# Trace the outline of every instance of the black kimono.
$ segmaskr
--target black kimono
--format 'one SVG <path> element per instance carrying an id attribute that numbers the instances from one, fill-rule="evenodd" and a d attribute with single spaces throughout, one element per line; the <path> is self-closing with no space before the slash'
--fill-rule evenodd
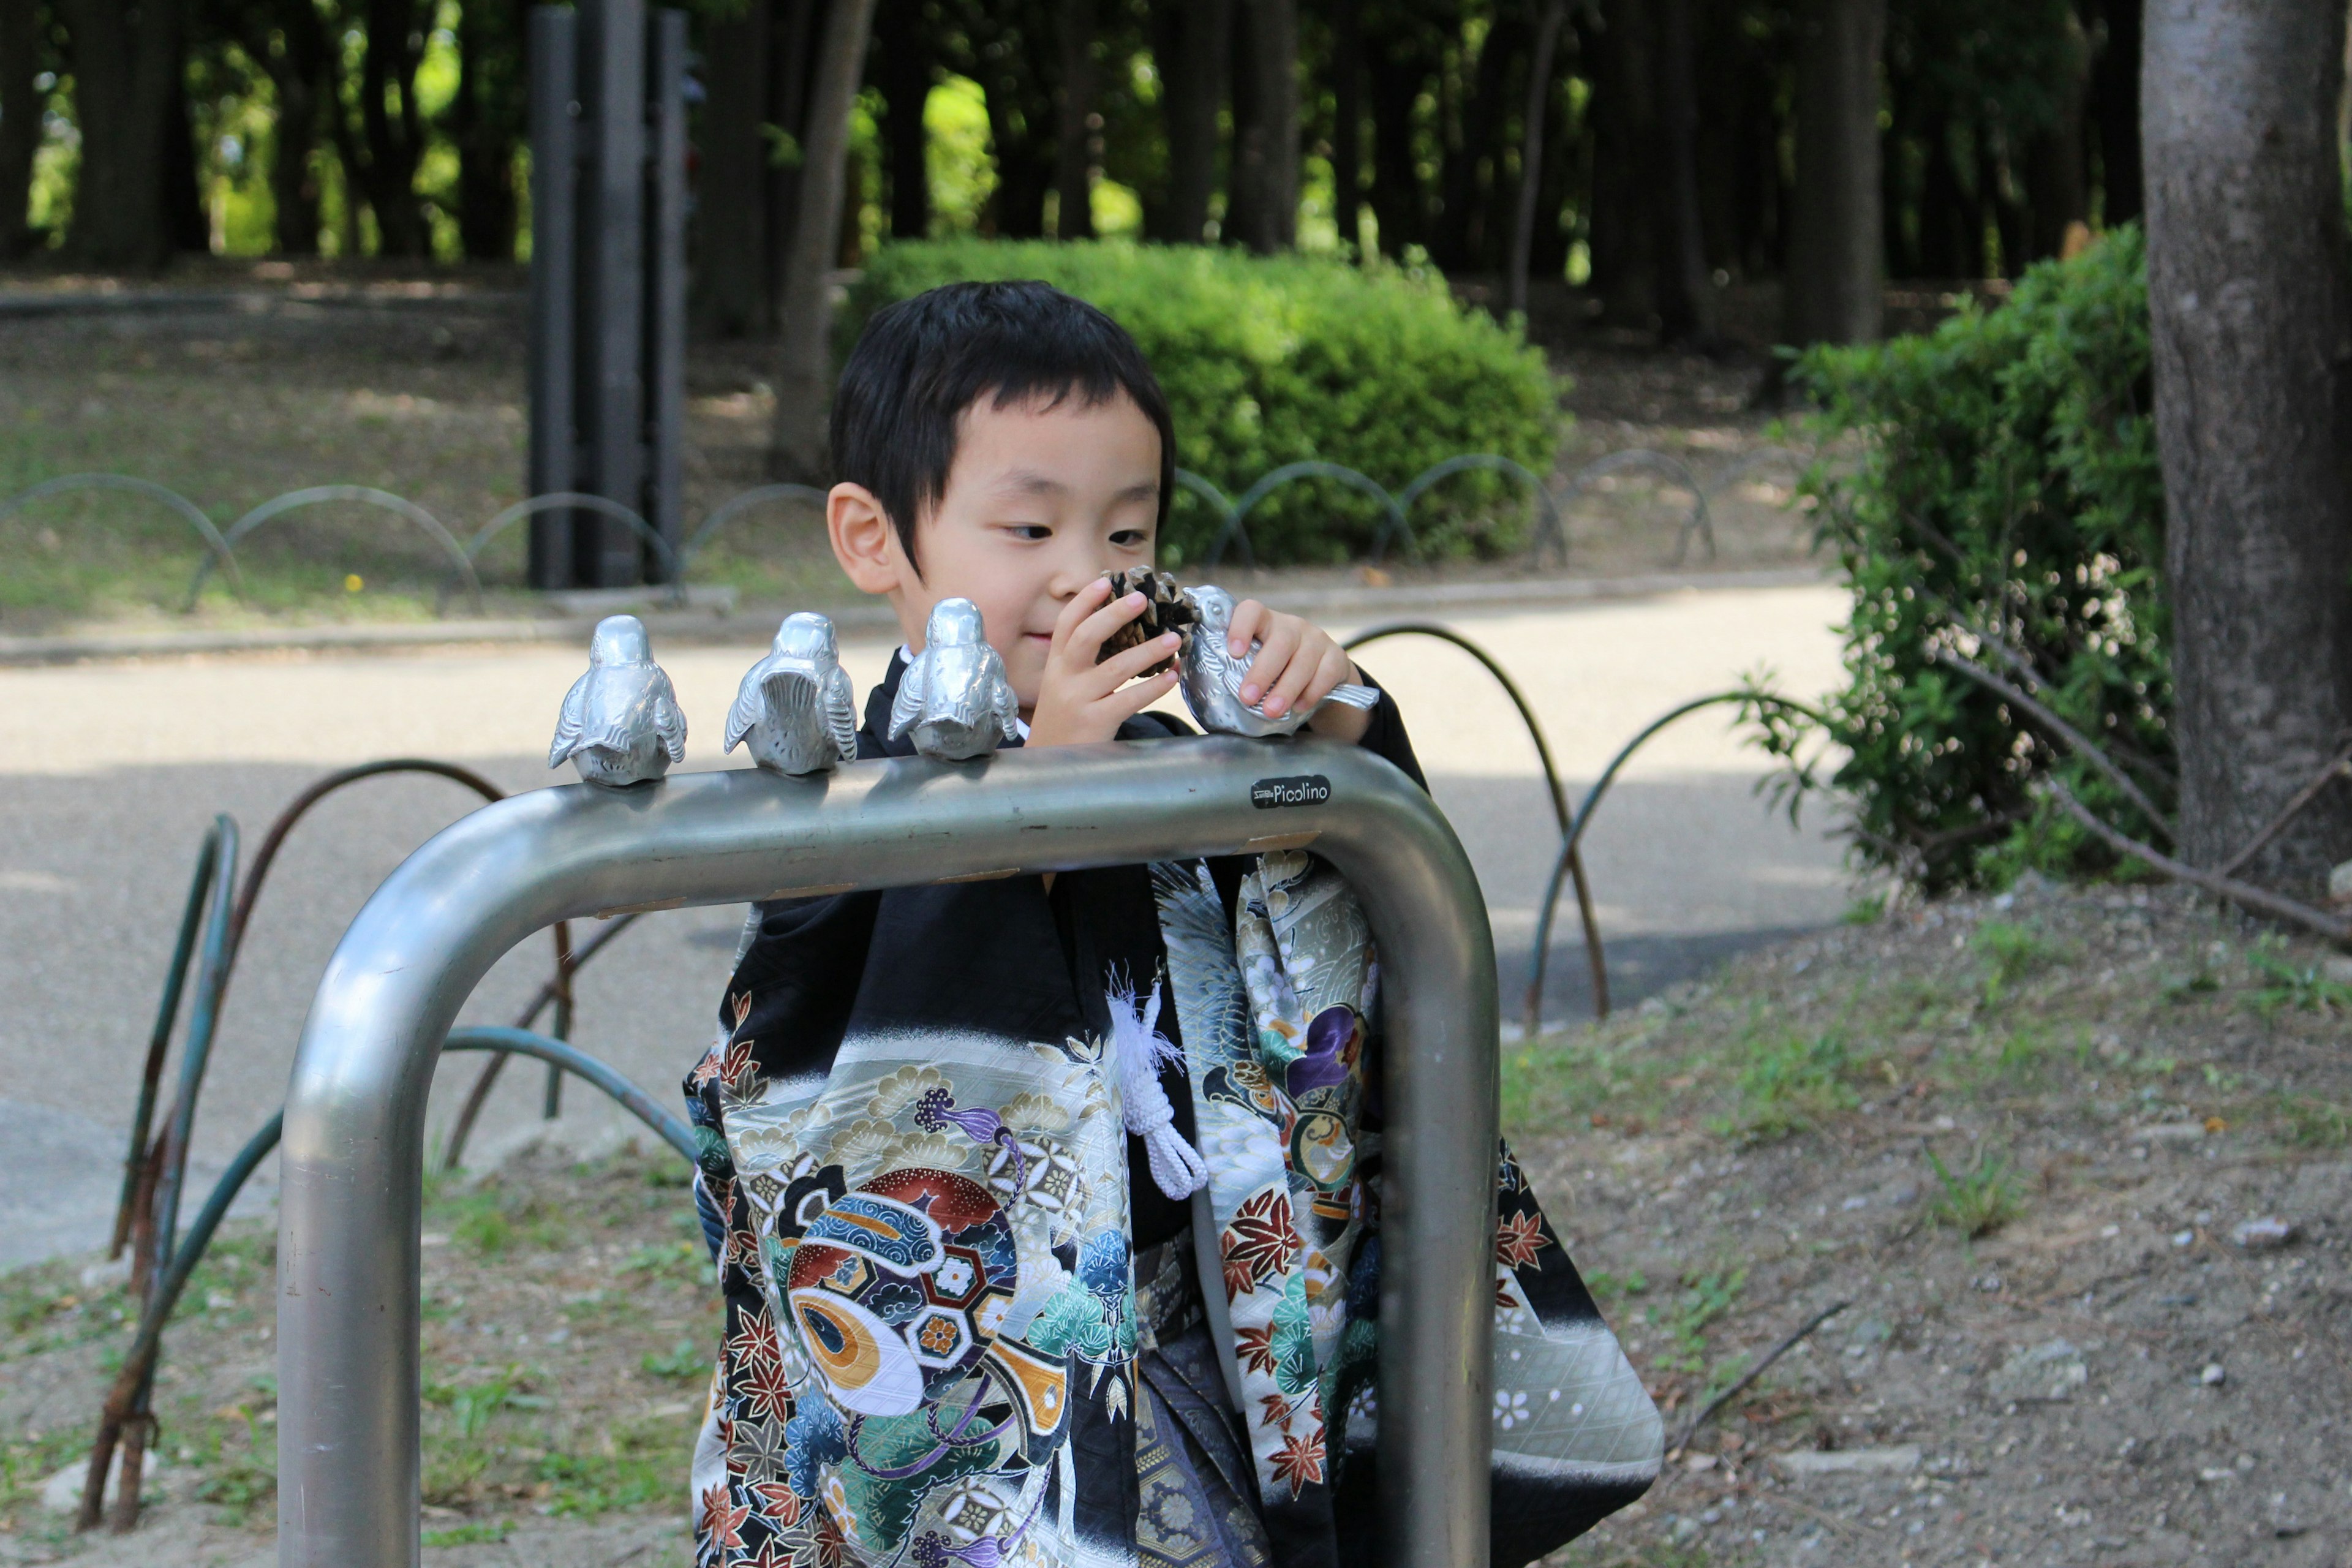
<path id="1" fill-rule="evenodd" d="M 1297 852 L 1029 877 L 769 904 L 722 1002 L 719 1037 L 686 1085 L 702 1152 L 697 1196 L 727 1297 L 727 1330 L 692 1476 L 699 1564 L 1338 1564 L 1372 1552 L 1379 1236 L 1378 964 L 1353 895 L 1324 862 Z M 1539 1555 L 1642 1492 L 1657 1470 L 1659 1420 L 1507 1154 L 1497 1166 L 1495 1545 L 1499 1564 Z M 1169 1198 L 1130 1108 L 1162 1096 L 1202 1190 Z M 1363 743 L 1421 781 L 1394 703 L 1383 697 Z M 882 739 L 904 658 L 868 699 L 860 757 L 909 754 Z M 1177 721 L 1144 714 L 1121 728 L 1123 741 L 1189 733 Z"/>

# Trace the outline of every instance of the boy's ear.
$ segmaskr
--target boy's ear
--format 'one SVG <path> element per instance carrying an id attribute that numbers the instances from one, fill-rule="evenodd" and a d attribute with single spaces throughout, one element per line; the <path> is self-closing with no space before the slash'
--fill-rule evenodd
<path id="1" fill-rule="evenodd" d="M 829 538 L 837 563 L 859 592 L 877 595 L 888 595 L 900 586 L 900 552 L 892 523 L 877 497 L 864 486 L 844 481 L 834 486 L 827 496 L 826 517 Z"/>

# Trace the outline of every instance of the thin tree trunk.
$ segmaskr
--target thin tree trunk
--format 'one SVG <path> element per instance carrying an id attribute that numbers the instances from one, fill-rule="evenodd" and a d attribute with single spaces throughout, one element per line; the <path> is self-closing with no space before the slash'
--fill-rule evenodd
<path id="1" fill-rule="evenodd" d="M 1657 0 L 1653 54 L 1657 83 L 1659 187 L 1653 211 L 1655 221 L 1656 298 L 1662 342 L 1710 342 L 1715 334 L 1714 293 L 1706 262 L 1700 211 L 1697 159 L 1696 51 L 1692 14 L 1694 0 Z"/>
<path id="2" fill-rule="evenodd" d="M 1848 343 L 1874 341 L 1883 331 L 1883 302 L 1878 64 L 1885 29 L 1885 0 L 1809 0 L 1798 9 L 1796 169 L 1786 283 L 1784 341 L 1801 346 L 1816 342 Z"/>
<path id="3" fill-rule="evenodd" d="M 1170 160 L 1169 186 L 1159 238 L 1169 243 L 1198 244 L 1203 240 L 1216 186 L 1219 108 L 1223 101 L 1231 26 L 1231 0 L 1161 0 L 1153 12 L 1155 51 L 1161 63 L 1162 110 Z"/>
<path id="4" fill-rule="evenodd" d="M 1096 0 L 1060 0 L 1057 16 L 1061 68 L 1056 116 L 1055 185 L 1057 200 L 1056 236 L 1061 239 L 1093 238 L 1092 203 L 1095 127 L 1090 123 L 1095 112 L 1097 85 L 1094 49 L 1097 29 Z"/>
<path id="5" fill-rule="evenodd" d="M 423 258 L 430 255 L 430 234 L 414 179 L 425 151 L 424 125 L 415 97 L 415 77 L 423 60 L 425 38 L 415 0 L 368 0 L 360 94 L 361 135 L 365 159 L 360 180 L 377 221 L 380 253 L 387 257 Z"/>
<path id="6" fill-rule="evenodd" d="M 1657 130 L 1651 52 L 1649 0 L 1610 0 L 1602 13 L 1591 110 L 1596 119 L 1596 162 L 1590 247 L 1591 287 L 1613 321 L 1634 326 L 1649 325 L 1655 312 L 1657 163 Z"/>
<path id="7" fill-rule="evenodd" d="M 1507 286 L 1508 310 L 1524 315 L 1528 308 L 1528 275 L 1537 216 L 1537 202 L 1543 176 L 1546 112 L 1551 93 L 1554 60 L 1559 38 L 1567 17 L 1567 0 L 1548 0 L 1538 24 L 1530 63 L 1522 125 L 1523 142 Z"/>
<path id="8" fill-rule="evenodd" d="M 2143 83 L 2148 268 L 2158 441 L 2168 496 L 2167 577 L 2171 599 L 2176 737 L 2181 773 L 2179 843 L 2188 862 L 2204 868 L 2225 863 L 2343 743 L 2352 713 L 2352 321 L 2336 123 L 2346 38 L 2345 0 L 2151 0 L 2147 8 Z M 2249 880 L 2307 896 L 2352 849 L 2352 790 L 2336 784 L 2252 861 Z"/>
<path id="9" fill-rule="evenodd" d="M 176 98 L 171 87 L 182 67 L 182 11 L 175 0 L 58 0 L 72 41 L 75 85 L 75 118 L 81 135 L 69 247 L 84 265 L 104 268 L 160 267 L 169 254 L 163 182 L 165 120 Z"/>
<path id="10" fill-rule="evenodd" d="M 1299 91 L 1297 80 L 1298 37 L 1297 0 L 1255 0 L 1239 12 L 1235 30 L 1234 149 L 1227 235 L 1261 255 L 1295 246 L 1299 189 Z"/>
<path id="11" fill-rule="evenodd" d="M 781 311 L 775 409 L 770 467 L 777 478 L 804 482 L 821 479 L 826 471 L 826 416 L 830 390 L 828 270 L 844 201 L 850 115 L 863 73 L 874 0 L 831 0 L 815 57 L 802 170 L 800 214 L 794 226 Z"/>
<path id="12" fill-rule="evenodd" d="M 527 107 L 520 4 L 478 2 L 460 8 L 458 36 L 460 76 L 451 111 L 451 131 L 459 156 L 457 220 L 462 254 L 473 259 L 510 260 L 515 256 L 520 201 L 515 180 L 516 151 L 526 132 Z"/>
<path id="13" fill-rule="evenodd" d="M 1525 49 L 1525 25 L 1514 14 L 1496 18 L 1482 44 L 1460 119 L 1460 143 L 1449 149 L 1441 172 L 1441 208 L 1429 243 L 1433 261 L 1444 270 L 1466 269 L 1475 265 L 1481 201 L 1478 171 L 1495 151 L 1496 123 L 1501 120 L 1507 69 Z"/>
<path id="14" fill-rule="evenodd" d="M 184 73 L 174 72 L 169 86 L 171 103 L 163 121 L 161 196 L 163 205 L 163 225 L 170 250 L 178 254 L 208 254 L 211 248 L 211 221 L 202 185 Z"/>
<path id="15" fill-rule="evenodd" d="M 934 60 L 919 0 L 879 0 L 875 16 L 874 79 L 884 102 L 883 131 L 890 191 L 890 233 L 894 238 L 922 238 L 928 234 L 930 217 L 925 111 L 934 76 Z"/>
<path id="16" fill-rule="evenodd" d="M 697 240 L 694 310 L 699 331 L 720 339 L 741 339 L 761 331 L 769 145 L 764 125 L 768 98 L 771 21 L 763 6 L 754 6 L 740 15 L 708 22 L 701 73 L 706 91 L 695 204 Z"/>
<path id="17" fill-rule="evenodd" d="M 1333 219 L 1339 241 L 1351 255 L 1360 247 L 1361 132 L 1364 63 L 1359 0 L 1334 0 L 1332 56 L 1330 66 L 1334 100 L 1334 122 L 1331 142 L 1331 165 L 1333 176 Z"/>
<path id="18" fill-rule="evenodd" d="M 2111 227 L 2139 218 L 2143 210 L 2143 176 L 2140 135 L 2141 0 L 2103 0 L 2098 11 L 2106 35 L 2094 66 L 2090 114 L 2096 130 L 2099 150 L 2102 222 Z"/>
<path id="19" fill-rule="evenodd" d="M 41 140 L 43 96 L 33 85 L 38 70 L 38 0 L 0 0 L 0 260 L 24 256 L 31 246 L 28 206 L 33 163 Z"/>
<path id="20" fill-rule="evenodd" d="M 2086 222 L 2090 215 L 2085 162 L 2085 112 L 2089 67 L 2089 42 L 2070 13 L 2063 43 L 2067 61 L 2058 84 L 2054 124 L 2033 138 L 2025 158 L 2025 194 L 2030 217 L 2027 260 L 2059 255 L 2071 225 Z"/>
<path id="21" fill-rule="evenodd" d="M 323 101 L 331 82 L 327 55 L 329 39 L 323 20 L 310 0 L 282 0 L 258 17 L 262 36 L 248 38 L 247 50 L 268 66 L 276 101 L 269 176 L 274 205 L 275 247 L 284 255 L 314 256 L 319 253 L 321 221 L 321 187 L 316 163 L 322 113 L 336 112 Z M 280 50 L 273 53 L 266 32 L 271 23 L 279 36 Z"/>
<path id="22" fill-rule="evenodd" d="M 824 0 L 752 0 L 755 15 L 765 3 L 772 29 L 768 48 L 769 88 L 766 123 L 791 141 L 765 147 L 764 286 L 760 331 L 778 329 L 791 267 L 805 149 L 806 119 L 815 42 L 825 9 Z"/>
<path id="23" fill-rule="evenodd" d="M 1370 200 L 1378 227 L 1378 246 L 1382 254 L 1394 258 L 1421 241 L 1425 226 L 1425 203 L 1412 148 L 1413 105 L 1428 75 L 1427 63 L 1412 53 L 1410 38 L 1391 37 L 1368 52 L 1373 131 L 1373 176 Z"/>

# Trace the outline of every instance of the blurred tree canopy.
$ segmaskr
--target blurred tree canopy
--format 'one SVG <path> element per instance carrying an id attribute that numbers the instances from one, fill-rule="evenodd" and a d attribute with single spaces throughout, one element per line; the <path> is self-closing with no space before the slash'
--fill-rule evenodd
<path id="1" fill-rule="evenodd" d="M 1688 279 L 1769 278 L 1784 268 L 1795 201 L 1800 44 L 1813 14 L 1866 3 L 1884 39 L 1878 76 L 1884 274 L 1941 279 L 2011 276 L 2065 247 L 2071 226 L 2105 226 L 2137 216 L 2139 0 L 1574 0 L 1544 83 L 1527 80 L 1545 0 L 878 0 L 853 136 L 838 258 L 853 265 L 886 237 L 1131 236 L 1171 242 L 1380 252 L 1454 272 L 1501 274 L 1509 262 L 1522 183 L 1532 178 L 1531 275 L 1589 285 L 1616 320 L 1695 331 Z M 0 254 L 58 250 L 85 264 L 152 266 L 176 251 L 500 260 L 528 254 L 524 0 L 0 0 Z M 782 238 L 790 232 L 812 58 L 828 0 L 696 0 L 697 321 L 721 335 L 771 331 Z"/>

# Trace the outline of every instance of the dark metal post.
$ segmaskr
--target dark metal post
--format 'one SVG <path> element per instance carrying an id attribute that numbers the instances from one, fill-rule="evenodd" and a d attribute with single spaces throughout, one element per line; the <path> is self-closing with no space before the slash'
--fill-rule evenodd
<path id="1" fill-rule="evenodd" d="M 687 138 L 685 85 L 688 50 L 687 15 L 682 9 L 664 8 L 654 14 L 652 40 L 650 210 L 652 220 L 646 294 L 648 332 L 644 372 L 648 398 L 649 449 L 643 513 L 675 552 L 685 546 L 682 487 L 687 279 L 686 269 Z M 656 582 L 667 577 L 657 556 L 646 553 L 646 575 Z"/>
<path id="2" fill-rule="evenodd" d="M 576 399 L 574 349 L 578 85 L 575 14 L 568 7 L 535 5 L 530 11 L 529 108 L 531 149 L 531 304 L 530 321 L 530 494 L 543 495 L 574 489 L 577 437 L 572 424 Z M 573 585 L 572 519 L 563 512 L 541 512 L 531 518 L 528 577 L 534 589 L 560 588 Z"/>
<path id="3" fill-rule="evenodd" d="M 641 504 L 644 475 L 642 383 L 646 108 L 645 7 L 641 0 L 590 0 L 578 7 L 580 72 L 587 155 L 581 184 L 580 306 L 577 315 L 581 427 L 585 447 L 580 487 L 635 510 Z M 623 586 L 639 581 L 640 542 L 625 523 L 584 511 L 574 518 L 574 580 L 583 587 Z"/>

